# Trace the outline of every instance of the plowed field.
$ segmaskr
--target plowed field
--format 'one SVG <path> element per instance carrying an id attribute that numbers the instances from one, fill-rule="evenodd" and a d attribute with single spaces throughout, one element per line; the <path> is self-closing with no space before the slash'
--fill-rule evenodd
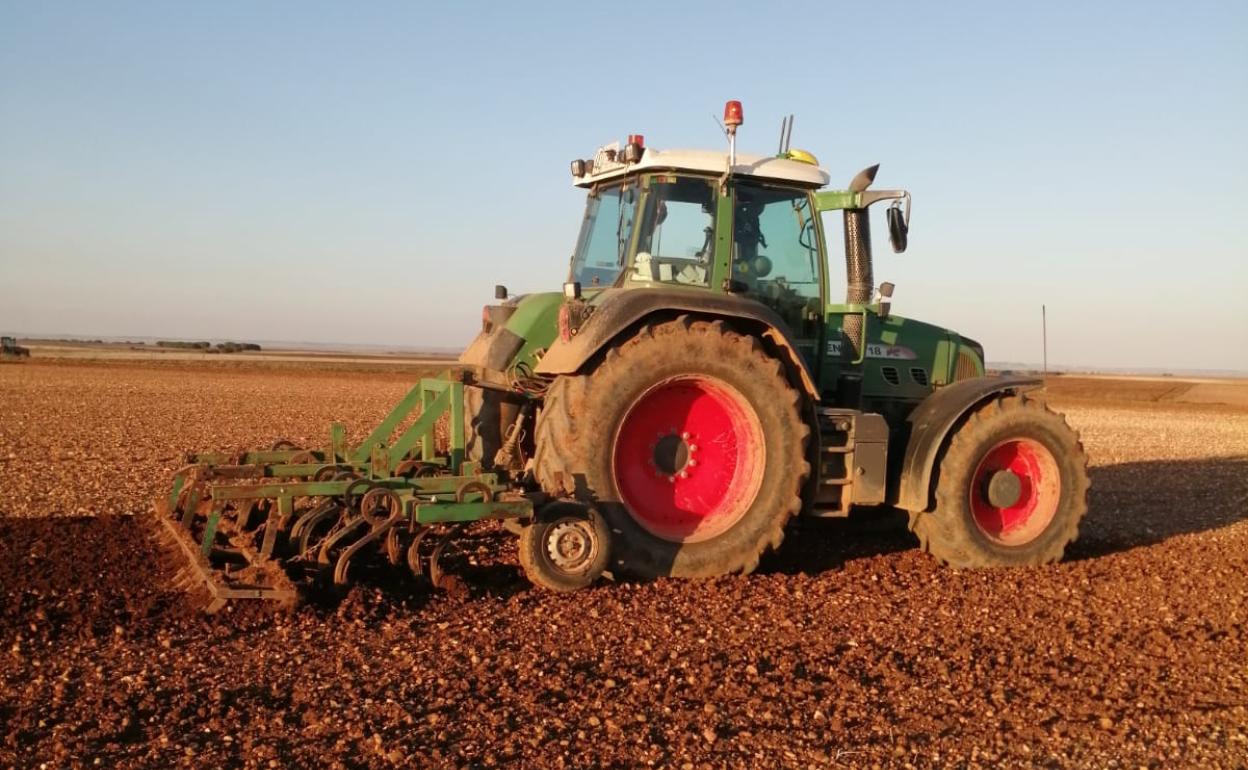
<path id="1" fill-rule="evenodd" d="M 406 391 L 411 373 L 322 371 L 312 368 L 42 364 L 0 365 L 0 766 L 33 767 L 754 767 L 1248 767 L 1248 410 L 1238 406 L 1143 398 L 1137 386 L 1061 377 L 1049 400 L 1081 431 L 1092 463 L 1091 509 L 1079 540 L 1060 565 L 1025 570 L 962 572 L 941 568 L 921 552 L 898 516 L 800 522 L 755 575 L 698 582 L 605 583 L 570 596 L 532 590 L 517 571 L 510 535 L 481 525 L 459 551 L 468 597 L 431 594 L 410 580 L 369 577 L 340 601 L 311 603 L 286 616 L 243 606 L 205 620 L 166 585 L 173 567 L 149 537 L 146 511 L 188 449 L 232 449 L 284 439 L 321 445 L 331 420 L 345 420 L 359 437 Z"/>

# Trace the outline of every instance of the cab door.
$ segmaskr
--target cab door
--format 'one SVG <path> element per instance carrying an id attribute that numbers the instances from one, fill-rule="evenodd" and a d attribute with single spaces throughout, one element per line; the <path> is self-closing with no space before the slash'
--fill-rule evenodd
<path id="1" fill-rule="evenodd" d="M 737 182 L 734 188 L 732 280 L 739 291 L 774 310 L 783 320 L 812 373 L 819 373 L 824 332 L 824 296 L 822 234 L 818 216 L 807 190 Z"/>

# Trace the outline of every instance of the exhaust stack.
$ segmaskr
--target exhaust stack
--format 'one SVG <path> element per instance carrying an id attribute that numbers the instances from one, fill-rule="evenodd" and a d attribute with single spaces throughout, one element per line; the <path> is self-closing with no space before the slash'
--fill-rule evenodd
<path id="1" fill-rule="evenodd" d="M 869 305 L 874 290 L 869 216 L 868 208 L 843 210 L 847 282 L 846 303 L 852 305 Z M 847 313 L 844 317 L 842 328 L 841 353 L 846 364 L 843 368 L 839 386 L 841 403 L 845 406 L 856 407 L 861 401 L 862 372 L 859 366 L 850 371 L 850 364 L 863 358 L 865 352 L 864 317 L 857 313 Z M 872 184 L 880 166 L 876 164 L 861 171 L 851 181 L 848 189 L 852 192 L 863 192 Z"/>

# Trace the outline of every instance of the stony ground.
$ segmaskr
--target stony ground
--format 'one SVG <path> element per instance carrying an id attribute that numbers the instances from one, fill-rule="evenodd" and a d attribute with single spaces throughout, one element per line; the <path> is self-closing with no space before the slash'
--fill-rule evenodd
<path id="1" fill-rule="evenodd" d="M 403 393 L 409 377 L 393 374 L 32 364 L 0 367 L 0 766 L 35 767 L 805 767 L 1248 767 L 1248 410 L 1115 399 L 1112 384 L 1080 390 L 1057 382 L 1052 399 L 1082 432 L 1093 464 L 1092 504 L 1083 536 L 1060 566 L 1016 571 L 958 572 L 934 566 L 894 518 L 805 523 L 754 576 L 700 582 L 608 583 L 568 597 L 532 591 L 517 573 L 509 536 L 484 526 L 465 544 L 459 560 L 472 594 L 460 600 L 432 594 L 404 579 L 371 578 L 338 603 L 322 602 L 281 617 L 244 607 L 206 621 L 165 585 L 172 568 L 148 537 L 144 512 L 185 450 L 267 444 L 279 437 L 320 444 L 331 419 L 344 419 L 360 433 Z"/>

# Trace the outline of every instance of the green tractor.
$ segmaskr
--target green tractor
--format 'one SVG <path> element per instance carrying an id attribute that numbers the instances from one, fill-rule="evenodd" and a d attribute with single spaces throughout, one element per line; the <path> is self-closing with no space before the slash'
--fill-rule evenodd
<path id="1" fill-rule="evenodd" d="M 0 360 L 19 360 L 30 357 L 30 353 L 29 349 L 18 344 L 16 338 L 9 336 L 4 336 L 0 338 Z"/>
<path id="2" fill-rule="evenodd" d="M 910 526 L 927 552 L 956 567 L 1039 564 L 1059 560 L 1086 510 L 1086 459 L 1077 435 L 1060 416 L 1024 393 L 1043 384 L 1036 379 L 985 377 L 983 347 L 953 331 L 892 314 L 890 284 L 874 285 L 868 209 L 889 201 L 886 219 L 894 251 L 907 248 L 910 195 L 903 190 L 871 190 L 877 166 L 859 173 L 845 190 L 825 190 L 829 178 L 808 153 L 782 146 L 777 156 L 736 155 L 734 139 L 742 108 L 730 101 L 725 113 L 730 152 L 650 149 L 639 136 L 571 164 L 575 184 L 589 191 L 587 207 L 564 291 L 515 297 L 484 310 L 483 329 L 459 360 L 495 388 L 480 391 L 471 426 L 477 457 L 517 474 L 527 471 L 547 495 L 578 501 L 602 516 L 610 532 L 611 569 L 641 576 L 700 577 L 753 570 L 763 553 L 778 546 L 793 516 L 845 516 L 855 507 L 895 506 L 910 512 Z M 832 294 L 822 213 L 843 212 L 845 269 L 843 297 Z M 561 561 L 557 537 L 540 521 L 523 535 L 529 559 Z"/>
<path id="3" fill-rule="evenodd" d="M 776 156 L 737 155 L 734 139 L 743 119 L 739 102 L 729 102 L 724 114 L 729 151 L 656 150 L 637 135 L 570 164 L 575 184 L 588 192 L 585 214 L 563 291 L 510 297 L 500 285 L 457 369 L 420 383 L 359 446 L 347 446 L 343 426 L 334 425 L 326 449 L 304 449 L 279 442 L 269 450 L 192 455 L 160 505 L 161 519 L 192 563 L 192 576 L 212 589 L 211 609 L 232 598 L 293 599 L 301 579 L 347 582 L 351 560 L 369 547 L 440 583 L 438 557 L 453 529 L 484 518 L 504 519 L 520 536 L 520 562 L 532 582 L 556 590 L 579 589 L 608 571 L 616 575 L 698 577 L 751 572 L 796 516 L 843 517 L 855 509 L 908 510 L 910 527 L 928 553 L 959 568 L 1056 562 L 1077 535 L 1089 488 L 1083 446 L 1064 418 L 1027 394 L 1043 384 L 1039 379 L 985 376 L 983 347 L 955 332 L 891 313 L 892 285 L 874 283 L 868 210 L 885 202 L 889 240 L 898 253 L 907 247 L 910 197 L 905 190 L 871 190 L 877 166 L 857 174 L 845 190 L 825 190 L 830 178 L 809 153 L 788 148 L 789 122 Z M 844 298 L 828 271 L 823 214 L 840 211 L 844 222 Z M 444 442 L 434 435 L 438 419 L 450 427 Z"/>

